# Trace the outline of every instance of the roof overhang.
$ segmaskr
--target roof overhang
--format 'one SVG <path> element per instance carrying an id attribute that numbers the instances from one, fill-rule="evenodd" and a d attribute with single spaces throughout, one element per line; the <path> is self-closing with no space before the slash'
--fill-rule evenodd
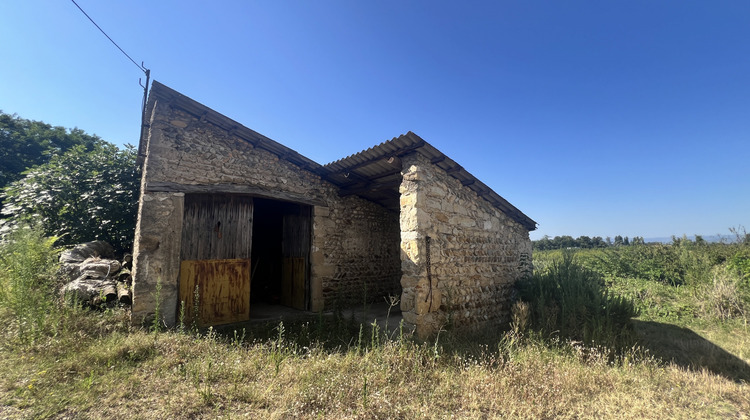
<path id="1" fill-rule="evenodd" d="M 378 203 L 389 209 L 399 211 L 399 186 L 401 182 L 401 157 L 412 152 L 419 153 L 458 181 L 530 231 L 535 230 L 537 223 L 467 171 L 460 165 L 414 133 L 407 133 L 379 145 L 323 166 L 327 172 L 326 179 L 339 186 L 342 195 L 354 194 Z"/>

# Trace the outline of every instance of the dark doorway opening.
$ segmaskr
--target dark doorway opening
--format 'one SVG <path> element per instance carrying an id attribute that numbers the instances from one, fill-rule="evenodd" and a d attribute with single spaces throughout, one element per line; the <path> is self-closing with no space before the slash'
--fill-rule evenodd
<path id="1" fill-rule="evenodd" d="M 263 308 L 263 304 L 280 305 L 300 310 L 308 310 L 310 301 L 309 280 L 309 264 L 311 225 L 311 207 L 307 205 L 257 198 L 254 202 L 253 245 L 252 249 L 251 302 L 250 308 Z"/>

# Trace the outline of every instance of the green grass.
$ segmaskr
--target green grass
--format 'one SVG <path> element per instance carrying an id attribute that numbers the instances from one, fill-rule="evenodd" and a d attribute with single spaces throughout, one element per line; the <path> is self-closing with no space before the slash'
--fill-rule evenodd
<path id="1" fill-rule="evenodd" d="M 750 332 L 748 328 L 744 284 L 730 273 L 728 279 L 738 284 L 708 299 L 709 291 L 716 288 L 713 277 L 673 286 L 674 282 L 635 277 L 621 277 L 599 272 L 607 295 L 627 297 L 641 312 L 631 325 L 639 341 L 615 352 L 595 341 L 587 343 L 521 327 L 508 331 L 487 330 L 468 335 L 453 331 L 443 333 L 434 340 L 422 343 L 397 333 L 389 338 L 380 331 L 339 316 L 318 316 L 276 324 L 260 324 L 239 332 L 229 329 L 148 331 L 129 327 L 127 310 L 116 308 L 98 312 L 63 306 L 53 297 L 46 303 L 54 307 L 31 339 L 21 339 L 17 327 L 0 329 L 0 418 L 271 418 L 627 418 L 742 418 L 750 412 Z M 731 302 L 734 297 L 742 301 L 740 309 L 727 316 L 706 301 Z M 14 308 L 0 304 L 0 322 L 7 326 L 19 322 Z M 596 255 L 580 254 L 580 262 L 600 261 Z M 535 265 L 542 266 L 550 255 L 535 255 Z M 0 265 L 0 278 L 7 282 L 7 271 Z M 709 272 L 726 265 L 726 261 L 711 265 Z"/>
<path id="2" fill-rule="evenodd" d="M 0 367 L 6 374 L 0 381 L 1 402 L 20 417 L 145 418 L 231 418 L 444 418 L 453 415 L 463 418 L 506 417 L 517 418 L 633 418 L 736 417 L 750 409 L 747 385 L 705 368 L 695 369 L 663 364 L 635 350 L 615 363 L 595 350 L 562 343 L 554 345 L 534 338 L 497 342 L 485 334 L 472 344 L 456 336 L 442 344 L 389 341 L 363 352 L 352 345 L 333 350 L 318 346 L 304 349 L 283 340 L 260 340 L 238 345 L 229 338 L 164 332 L 157 335 L 140 330 L 130 331 L 124 327 L 105 334 L 79 334 L 78 339 L 47 343 L 23 352 L 3 346 Z M 114 315 L 98 315 L 101 321 Z"/>

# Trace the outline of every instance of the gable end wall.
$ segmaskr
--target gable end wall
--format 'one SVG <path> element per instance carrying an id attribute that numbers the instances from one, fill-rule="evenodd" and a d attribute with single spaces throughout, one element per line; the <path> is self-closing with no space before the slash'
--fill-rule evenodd
<path id="1" fill-rule="evenodd" d="M 413 153 L 402 158 L 401 213 L 400 223 L 402 232 L 402 282 L 403 292 L 401 306 L 405 321 L 416 326 L 419 336 L 427 336 L 446 326 L 461 327 L 465 326 L 478 327 L 503 324 L 510 320 L 510 290 L 522 274 L 522 261 L 531 261 L 531 244 L 527 229 L 509 217 L 418 153 Z M 429 258 L 427 251 L 427 237 L 429 237 Z"/>

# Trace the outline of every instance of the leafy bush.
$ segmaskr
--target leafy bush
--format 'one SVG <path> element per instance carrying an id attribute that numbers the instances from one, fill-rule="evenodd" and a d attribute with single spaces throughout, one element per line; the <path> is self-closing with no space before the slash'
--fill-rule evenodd
<path id="1" fill-rule="evenodd" d="M 100 142 L 89 151 L 82 145 L 76 146 L 61 155 L 53 156 L 50 161 L 28 171 L 23 179 L 15 182 L 5 189 L 5 205 L 1 213 L 11 218 L 5 223 L 12 228 L 28 224 L 38 224 L 45 235 L 58 236 L 62 245 L 86 242 L 97 239 L 107 241 L 119 251 L 129 251 L 132 246 L 136 220 L 140 181 L 138 168 L 135 162 L 137 151 L 130 145 L 123 151 L 110 143 Z"/>
<path id="2" fill-rule="evenodd" d="M 609 294 L 600 275 L 580 264 L 570 252 L 565 252 L 561 259 L 555 260 L 546 269 L 518 282 L 520 298 L 531 306 L 529 313 L 529 328 L 540 331 L 545 336 L 558 335 L 562 338 L 581 341 L 590 344 L 601 344 L 613 347 L 619 347 L 630 344 L 631 330 L 630 318 L 637 315 L 633 303 L 627 299 Z"/>
<path id="3" fill-rule="evenodd" d="M 736 252 L 729 260 L 727 265 L 729 269 L 735 272 L 743 279 L 750 282 L 750 248 L 746 247 L 741 250 Z"/>
<path id="4" fill-rule="evenodd" d="M 685 280 L 685 268 L 681 263 L 679 249 L 673 245 L 655 244 L 605 249 L 602 253 L 596 266 L 601 272 L 618 277 L 630 277 L 646 279 L 674 285 L 682 284 Z"/>
<path id="5" fill-rule="evenodd" d="M 740 243 L 698 243 L 683 239 L 671 244 L 653 244 L 614 248 L 592 251 L 585 255 L 585 263 L 600 273 L 614 277 L 627 278 L 634 278 L 658 282 L 673 286 L 686 285 L 696 286 L 710 284 L 713 278 L 712 271 L 715 267 L 726 264 L 746 279 L 750 278 L 750 247 Z"/>
<path id="6" fill-rule="evenodd" d="M 8 329 L 14 329 L 19 340 L 25 343 L 32 342 L 38 338 L 47 325 L 49 314 L 55 310 L 55 274 L 57 270 L 58 251 L 54 246 L 55 238 L 45 238 L 38 229 L 25 228 L 16 230 L 7 241 L 0 243 L 0 316 L 9 318 L 10 322 Z"/>

